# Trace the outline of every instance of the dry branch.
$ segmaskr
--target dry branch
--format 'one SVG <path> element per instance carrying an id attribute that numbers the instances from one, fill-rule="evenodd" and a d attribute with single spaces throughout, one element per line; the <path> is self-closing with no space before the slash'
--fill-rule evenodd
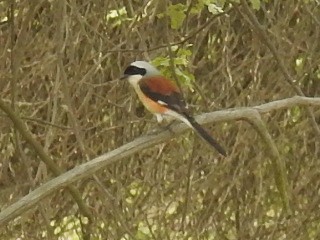
<path id="1" fill-rule="evenodd" d="M 0 214 L 0 225 L 4 224 L 18 216 L 29 210 L 40 201 L 58 189 L 68 186 L 76 181 L 92 176 L 96 172 L 111 164 L 142 150 L 169 139 L 173 137 L 173 134 L 167 130 L 160 133 L 141 137 L 110 152 L 100 156 L 88 162 L 76 167 L 49 181 L 28 194 L 15 203 L 3 210 Z M 268 112 L 296 106 L 309 106 L 320 107 L 320 98 L 312 98 L 296 96 L 291 98 L 276 101 L 252 107 L 247 107 L 231 109 L 202 114 L 196 118 L 201 124 L 208 123 L 226 121 L 242 120 L 244 119 L 254 123 L 264 141 L 267 145 L 272 161 L 275 161 L 275 165 L 282 166 L 283 162 L 279 155 L 278 151 L 265 127 L 262 126 L 263 122 L 259 120 L 260 115 Z M 280 173 L 276 173 L 276 178 L 279 177 L 281 179 L 276 179 L 277 182 L 281 181 L 284 186 L 280 186 L 279 190 L 282 196 L 284 202 L 288 201 L 288 193 L 281 192 L 287 189 L 286 182 L 285 176 L 284 169 L 280 169 Z M 173 131 L 178 134 L 189 128 L 183 124 L 179 124 L 172 127 Z"/>
<path id="2" fill-rule="evenodd" d="M 258 35 L 261 39 L 261 42 L 265 44 L 269 49 L 272 53 L 278 64 L 285 78 L 284 79 L 294 90 L 297 94 L 301 96 L 305 96 L 304 92 L 301 89 L 296 82 L 296 81 L 287 68 L 284 63 L 284 62 L 275 46 L 270 40 L 264 28 L 259 22 L 257 18 L 252 11 L 249 6 L 247 0 L 241 0 L 242 5 L 246 14 L 248 18 L 248 22 L 253 25 L 254 30 Z M 320 129 L 315 119 L 314 114 L 310 108 L 306 108 L 311 122 L 316 134 L 317 134 L 318 138 L 320 137 Z"/>
<path id="3" fill-rule="evenodd" d="M 27 126 L 15 112 L 11 109 L 0 99 L 0 109 L 4 111 L 8 116 L 14 124 L 16 129 L 29 144 L 33 147 L 34 151 L 38 154 L 39 158 L 43 161 L 56 176 L 62 175 L 62 170 L 58 166 L 51 158 L 44 149 L 38 141 L 37 141 L 29 130 Z M 86 205 L 83 201 L 80 193 L 75 187 L 70 185 L 68 189 L 73 198 L 78 205 L 80 210 L 84 215 L 90 219 L 92 218 L 91 213 Z"/>

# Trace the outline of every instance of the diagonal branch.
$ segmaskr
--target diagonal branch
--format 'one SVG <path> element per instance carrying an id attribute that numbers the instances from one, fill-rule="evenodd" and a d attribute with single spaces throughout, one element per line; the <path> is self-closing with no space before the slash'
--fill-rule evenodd
<path id="1" fill-rule="evenodd" d="M 111 164 L 119 161 L 124 158 L 132 155 L 137 152 L 165 141 L 173 137 L 172 131 L 167 130 L 155 135 L 142 136 L 129 143 L 122 146 L 110 152 L 100 156 L 74 168 L 47 182 L 5 209 L 0 214 L 0 225 L 9 221 L 22 214 L 34 206 L 40 201 L 52 193 L 64 187 L 70 187 L 69 185 L 79 180 L 90 177 L 96 172 Z M 287 180 L 283 161 L 280 157 L 279 153 L 273 141 L 264 124 L 260 118 L 260 114 L 268 113 L 268 112 L 296 106 L 312 106 L 320 108 L 320 98 L 312 98 L 296 96 L 296 97 L 280 100 L 257 106 L 231 109 L 202 114 L 196 118 L 201 124 L 208 123 L 226 121 L 242 120 L 244 119 L 254 124 L 255 128 L 259 133 L 268 148 L 268 152 L 275 168 L 280 167 L 280 169 L 275 169 L 275 174 L 276 182 L 284 204 L 284 209 L 290 212 L 289 203 Z M 189 128 L 184 124 L 177 124 L 171 128 L 176 134 L 181 133 Z M 0 102 L 1 109 L 1 101 Z"/>
<path id="2" fill-rule="evenodd" d="M 63 173 L 61 169 L 57 166 L 38 141 L 35 139 L 25 123 L 18 116 L 15 112 L 0 99 L 0 109 L 6 113 L 13 123 L 17 131 L 19 131 L 21 135 L 33 148 L 39 157 L 49 168 L 53 172 L 55 176 L 59 176 Z M 83 215 L 91 219 L 92 215 L 90 211 L 83 201 L 80 192 L 73 186 L 68 186 L 68 189 Z"/>

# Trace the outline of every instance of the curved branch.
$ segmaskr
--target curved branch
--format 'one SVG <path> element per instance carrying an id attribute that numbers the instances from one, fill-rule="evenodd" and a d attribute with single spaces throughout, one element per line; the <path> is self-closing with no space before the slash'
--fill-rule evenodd
<path id="1" fill-rule="evenodd" d="M 53 173 L 57 176 L 61 175 L 63 173 L 61 169 L 55 163 L 47 153 L 39 142 L 35 139 L 25 123 L 21 119 L 17 114 L 0 99 L 0 109 L 4 111 L 8 116 L 11 120 L 16 128 L 24 139 L 32 146 L 34 150 L 42 161 L 46 164 Z M 82 199 L 80 192 L 73 186 L 68 186 L 68 189 L 73 198 L 78 205 L 79 208 L 83 215 L 91 219 L 93 218 L 92 214 Z"/>
<path id="2" fill-rule="evenodd" d="M 264 28 L 260 23 L 257 18 L 252 11 L 249 6 L 247 0 L 241 0 L 241 3 L 246 14 L 248 18 L 247 21 L 251 24 L 252 24 L 254 29 L 253 29 L 258 35 L 261 39 L 261 42 L 265 44 L 269 49 L 273 55 L 279 66 L 279 68 L 283 74 L 285 78 L 284 79 L 294 90 L 297 94 L 301 96 L 305 96 L 305 95 L 298 85 L 298 84 L 295 83 L 295 79 L 292 76 L 289 71 L 286 67 L 283 60 L 280 56 L 276 48 L 272 42 L 271 42 L 269 37 L 264 29 Z M 311 109 L 307 106 L 307 112 L 310 118 L 311 123 L 318 137 L 319 140 L 320 137 L 320 129 L 315 119 L 314 114 Z"/>
<path id="3" fill-rule="evenodd" d="M 173 137 L 172 131 L 167 130 L 157 134 L 140 137 L 131 142 L 120 147 L 108 153 L 102 155 L 90 161 L 76 167 L 45 183 L 16 202 L 0 212 L 0 225 L 9 221 L 22 214 L 34 206 L 40 201 L 58 189 L 68 186 L 76 181 L 92 176 L 96 172 L 107 166 L 144 149 L 165 141 Z M 275 165 L 281 165 L 284 163 L 280 158 L 279 152 L 273 142 L 269 133 L 265 136 L 266 128 L 258 125 L 264 122 L 259 120 L 259 115 L 272 111 L 295 106 L 311 106 L 320 107 L 320 98 L 312 98 L 296 96 L 295 97 L 276 101 L 253 107 L 238 108 L 225 110 L 202 114 L 196 118 L 201 124 L 207 123 L 245 119 L 257 126 L 259 134 L 267 144 L 271 157 L 272 161 L 281 161 L 282 163 L 275 163 Z M 177 124 L 171 128 L 176 133 L 181 133 L 189 128 L 184 124 Z M 280 174 L 285 174 L 279 177 L 286 177 L 285 172 Z M 283 190 L 279 189 L 280 193 L 283 195 Z M 286 184 L 286 180 L 281 180 Z M 282 186 L 286 189 L 287 189 L 287 186 Z M 277 183 L 279 180 L 275 179 Z"/>

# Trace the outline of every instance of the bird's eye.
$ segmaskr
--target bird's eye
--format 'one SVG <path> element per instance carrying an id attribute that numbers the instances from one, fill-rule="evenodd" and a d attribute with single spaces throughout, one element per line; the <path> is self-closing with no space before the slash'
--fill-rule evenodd
<path id="1" fill-rule="evenodd" d="M 126 75 L 140 75 L 144 76 L 146 73 L 146 69 L 142 68 L 141 68 L 134 66 L 130 65 L 132 66 L 127 67 L 124 73 Z"/>

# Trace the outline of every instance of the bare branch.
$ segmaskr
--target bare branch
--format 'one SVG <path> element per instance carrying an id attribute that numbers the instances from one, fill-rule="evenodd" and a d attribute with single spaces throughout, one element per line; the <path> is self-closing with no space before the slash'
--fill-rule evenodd
<path id="1" fill-rule="evenodd" d="M 285 65 L 283 60 L 280 56 L 275 46 L 270 40 L 264 28 L 259 22 L 257 18 L 252 11 L 249 6 L 247 2 L 247 0 L 241 0 L 242 5 L 246 14 L 248 18 L 247 21 L 251 24 L 263 43 L 267 46 L 272 53 L 278 64 L 285 78 L 284 79 L 294 90 L 297 94 L 301 96 L 305 96 L 305 95 L 296 82 L 296 81 L 289 71 Z M 314 114 L 310 108 L 306 108 L 311 122 L 316 134 L 317 134 L 319 140 L 320 134 L 320 129 L 317 124 L 315 119 Z"/>
<path id="2" fill-rule="evenodd" d="M 39 158 L 43 161 L 56 176 L 62 175 L 62 171 L 59 167 L 51 158 L 41 145 L 33 136 L 26 125 L 16 113 L 11 109 L 0 99 L 0 109 L 4 111 L 8 116 L 14 124 L 17 130 L 28 143 L 33 147 L 34 151 L 38 154 Z M 82 200 L 80 192 L 73 186 L 68 186 L 68 190 L 69 190 L 72 196 L 77 203 L 83 214 L 89 218 L 89 219 L 92 218 L 91 213 L 85 204 Z"/>
<path id="3" fill-rule="evenodd" d="M 137 152 L 165 141 L 173 137 L 172 131 L 167 130 L 157 134 L 143 136 L 108 153 L 102 155 L 72 169 L 49 181 L 22 198 L 18 201 L 5 209 L 0 214 L 0 224 L 4 224 L 30 209 L 47 196 L 61 188 L 68 186 L 76 181 L 92 176 L 96 172 L 111 164 L 119 161 L 124 158 L 132 155 Z M 296 97 L 275 101 L 257 106 L 231 109 L 202 114 L 196 118 L 201 124 L 225 121 L 243 120 L 244 119 L 254 124 L 255 128 L 263 139 L 268 148 L 268 152 L 273 162 L 273 167 L 280 166 L 280 170 L 275 168 L 276 181 L 284 202 L 286 202 L 285 207 L 289 207 L 288 202 L 287 186 L 284 166 L 277 149 L 270 135 L 263 124 L 264 124 L 260 118 L 260 114 L 264 114 L 269 112 L 286 108 L 290 108 L 294 106 L 309 106 L 320 107 L 320 98 L 312 98 L 296 96 Z M 170 129 L 177 134 L 189 129 L 185 124 L 177 124 Z"/>

